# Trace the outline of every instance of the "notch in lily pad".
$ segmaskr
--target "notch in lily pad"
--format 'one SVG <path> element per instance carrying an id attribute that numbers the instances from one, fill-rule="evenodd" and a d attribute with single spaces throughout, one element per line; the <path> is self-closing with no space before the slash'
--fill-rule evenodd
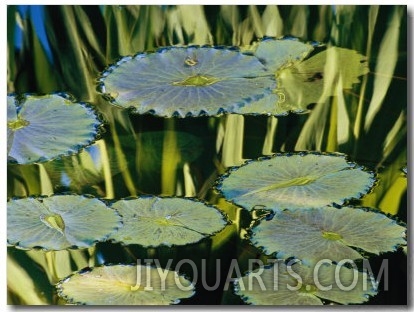
<path id="1" fill-rule="evenodd" d="M 84 248 L 93 246 L 96 242 L 105 240 L 111 233 L 121 226 L 121 219 L 115 210 L 109 208 L 100 200 L 79 195 L 57 195 L 53 196 L 40 198 L 27 198 L 10 200 L 7 204 L 7 238 L 8 244 L 24 249 L 41 248 L 47 250 L 61 250 L 73 247 Z"/>
<path id="2" fill-rule="evenodd" d="M 130 265 L 119 264 L 95 267 L 85 271 L 78 272 L 64 279 L 57 284 L 58 295 L 73 304 L 94 305 L 165 305 L 178 304 L 180 299 L 189 298 L 195 294 L 194 285 L 186 278 L 175 271 L 143 265 Z"/>
<path id="3" fill-rule="evenodd" d="M 345 207 L 339 209 L 331 207 L 321 207 L 323 208 L 297 209 L 292 211 L 286 210 L 277 212 L 271 220 L 262 220 L 252 229 L 251 240 L 253 244 L 263 249 L 267 255 L 276 253 L 277 257 L 286 259 L 290 257 L 295 257 L 305 262 L 315 263 L 323 258 L 338 262 L 347 259 L 355 260 L 365 258 L 367 253 L 361 254 L 356 248 L 377 255 L 381 253 L 393 251 L 402 246 L 406 245 L 406 228 L 379 212 L 364 210 L 359 208 Z"/>
<path id="4" fill-rule="evenodd" d="M 25 164 L 46 161 L 57 157 L 76 153 L 82 148 L 92 143 L 96 138 L 101 123 L 92 109 L 84 103 L 75 103 L 68 94 L 52 94 L 43 96 L 27 95 L 23 96 L 7 95 L 7 149 L 9 161 Z"/>
<path id="5" fill-rule="evenodd" d="M 228 173 L 219 179 L 217 187 L 222 193 L 226 199 L 249 210 L 257 206 L 267 209 L 276 210 L 302 208 L 320 207 L 335 204 L 341 205 L 348 199 L 359 198 L 365 194 L 373 187 L 375 180 L 374 174 L 355 164 L 347 161 L 345 155 L 339 154 L 295 153 L 286 153 L 247 162 L 242 166 L 230 169 Z"/>
<path id="6" fill-rule="evenodd" d="M 162 245 L 168 246 L 177 245 L 183 245 L 195 243 L 222 230 L 228 224 L 221 212 L 213 206 L 209 206 L 202 202 L 187 198 L 164 198 L 151 196 L 138 198 L 121 200 L 117 201 L 112 204 L 112 208 L 116 209 L 123 218 L 123 226 L 117 231 L 111 234 L 110 239 L 126 245 L 133 244 L 137 244 L 147 247 L 156 247 Z"/>
<path id="7" fill-rule="evenodd" d="M 372 281 L 370 275 L 364 272 L 360 272 L 353 268 L 349 268 L 344 265 L 337 265 L 327 261 L 317 266 L 310 266 L 304 265 L 299 261 L 290 261 L 286 263 L 276 260 L 273 266 L 262 266 L 242 277 L 237 279 L 235 283 L 235 293 L 240 296 L 247 303 L 254 305 L 271 305 L 275 306 L 284 305 L 323 305 L 325 300 L 338 304 L 358 304 L 366 302 L 371 297 L 376 295 L 378 287 L 377 283 Z"/>

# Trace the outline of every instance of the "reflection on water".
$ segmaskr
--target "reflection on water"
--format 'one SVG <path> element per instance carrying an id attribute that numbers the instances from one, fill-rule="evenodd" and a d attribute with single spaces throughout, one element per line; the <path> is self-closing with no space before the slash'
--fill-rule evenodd
<path id="1" fill-rule="evenodd" d="M 227 275 L 233 259 L 237 261 L 241 274 L 251 269 L 249 259 L 265 260 L 269 258 L 245 239 L 248 229 L 257 216 L 226 201 L 213 187 L 216 179 L 230 167 L 241 165 L 244 161 L 279 152 L 310 151 L 345 153 L 353 161 L 376 173 L 378 181 L 370 193 L 346 204 L 379 209 L 407 222 L 407 152 L 407 52 L 406 44 L 407 15 L 405 6 L 224 6 L 64 6 L 36 7 L 8 6 L 8 92 L 43 94 L 58 91 L 70 92 L 79 100 L 93 104 L 106 121 L 105 131 L 95 143 L 75 155 L 60 158 L 49 162 L 29 165 L 8 164 L 7 192 L 9 198 L 66 193 L 87 194 L 110 200 L 145 194 L 197 197 L 215 205 L 233 222 L 215 236 L 187 246 L 147 248 L 137 245 L 125 246 L 109 243 L 100 243 L 88 249 L 54 251 L 24 250 L 8 247 L 8 299 L 10 304 L 65 304 L 64 300 L 57 297 L 54 285 L 61 279 L 81 269 L 107 263 L 135 263 L 144 259 L 158 259 L 165 268 L 171 258 L 173 268 L 182 259 L 191 259 L 200 270 L 204 266 L 207 285 L 214 285 L 220 276 L 219 286 L 213 292 L 197 283 L 194 297 L 182 300 L 181 304 L 242 304 L 229 286 L 225 291 Z M 164 46 L 199 44 L 249 46 L 259 38 L 266 36 L 280 37 L 287 35 L 298 37 L 302 42 L 317 41 L 327 45 L 316 49 L 305 62 L 280 72 L 275 76 L 286 102 L 305 103 L 308 113 L 282 116 L 246 116 L 230 114 L 212 117 L 182 118 L 163 118 L 150 115 L 133 115 L 127 110 L 110 105 L 96 90 L 98 74 L 121 57 Z M 400 251 L 369 258 L 374 274 L 379 272 L 384 259 L 388 260 L 388 289 L 369 300 L 367 304 L 406 304 L 407 255 Z M 181 266 L 180 272 L 191 279 L 196 274 L 189 264 Z M 346 49 L 352 54 L 329 53 Z M 357 65 L 357 70 L 351 70 L 351 62 Z M 380 289 L 385 287 L 382 279 Z"/>

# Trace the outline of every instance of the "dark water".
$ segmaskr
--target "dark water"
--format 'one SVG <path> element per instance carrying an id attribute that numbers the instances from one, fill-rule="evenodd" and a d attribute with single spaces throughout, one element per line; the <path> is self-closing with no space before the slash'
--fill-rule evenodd
<path id="1" fill-rule="evenodd" d="M 220 287 L 210 292 L 197 283 L 195 296 L 182 300 L 182 304 L 243 304 L 242 300 L 230 289 L 224 290 L 231 261 L 236 258 L 242 273 L 248 270 L 248 259 L 266 260 L 266 256 L 244 238 L 252 219 L 248 211 L 227 202 L 214 188 L 215 180 L 230 167 L 241 165 L 245 160 L 280 152 L 312 151 L 345 153 L 353 161 L 376 173 L 379 181 L 370 194 L 349 204 L 377 208 L 407 223 L 407 178 L 402 169 L 407 166 L 407 15 L 405 6 L 233 6 L 197 6 L 180 10 L 176 6 L 148 7 L 72 7 L 58 6 L 25 8 L 8 6 L 8 92 L 41 94 L 59 91 L 69 92 L 79 100 L 92 103 L 107 122 L 97 144 L 97 153 L 91 162 L 81 162 L 81 156 L 77 155 L 41 164 L 25 165 L 8 164 L 7 192 L 9 198 L 66 193 L 87 194 L 110 200 L 145 194 L 196 197 L 215 205 L 225 212 L 232 223 L 217 235 L 194 244 L 176 247 L 144 248 L 136 245 L 125 247 L 118 244 L 100 243 L 89 249 L 52 252 L 24 251 L 8 246 L 9 273 L 8 292 L 9 304 L 66 304 L 58 298 L 53 285 L 59 280 L 81 269 L 105 263 L 135 263 L 144 259 L 159 259 L 162 265 L 173 259 L 173 268 L 180 260 L 189 259 L 197 264 L 199 280 L 205 279 L 208 285 L 213 285 L 220 277 Z M 317 41 L 354 50 L 368 57 L 370 72 L 359 78 L 360 82 L 341 92 L 342 99 L 332 95 L 325 100 L 326 109 L 318 109 L 325 103 L 310 103 L 311 112 L 307 114 L 290 114 L 282 117 L 227 115 L 191 118 L 163 118 L 150 115 L 133 115 L 128 111 L 110 105 L 96 93 L 96 79 L 99 73 L 121 56 L 174 44 L 246 45 L 260 37 L 290 35 L 305 41 Z M 401 248 L 397 252 L 369 258 L 375 276 L 379 271 L 384 259 L 388 259 L 388 281 L 381 280 L 379 293 L 366 304 L 407 304 L 407 256 Z M 343 100 L 348 110 L 348 123 L 344 123 L 337 102 Z M 180 271 L 192 279 L 194 274 L 191 266 L 183 265 Z M 108 180 L 102 169 L 103 162 L 111 168 L 112 175 Z M 176 133 L 178 145 L 166 139 L 171 132 Z M 177 162 L 168 155 L 178 152 L 182 161 Z M 201 269 L 204 264 L 206 268 L 205 277 Z M 27 289 L 20 285 L 34 285 Z M 11 276 L 19 276 L 17 282 Z M 176 24 L 171 23 L 178 15 Z"/>

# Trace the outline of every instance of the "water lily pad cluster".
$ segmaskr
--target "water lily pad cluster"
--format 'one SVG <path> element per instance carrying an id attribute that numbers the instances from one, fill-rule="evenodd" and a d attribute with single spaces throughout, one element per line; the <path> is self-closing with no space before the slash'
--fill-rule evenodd
<path id="1" fill-rule="evenodd" d="M 252 244 L 263 250 L 267 255 L 286 260 L 297 259 L 304 264 L 298 273 L 303 280 L 309 279 L 295 292 L 288 292 L 286 282 L 293 277 L 286 274 L 286 268 L 282 266 L 284 272 L 279 272 L 279 280 L 272 275 L 273 269 L 261 268 L 268 283 L 269 291 L 263 292 L 251 289 L 246 290 L 237 286 L 247 280 L 252 280 L 248 275 L 240 279 L 236 284 L 236 292 L 248 302 L 254 304 L 322 304 L 321 298 L 342 304 L 359 303 L 367 300 L 366 296 L 375 294 L 377 290 L 363 290 L 357 285 L 348 293 L 338 289 L 322 292 L 312 284 L 308 275 L 320 261 L 328 260 L 334 263 L 340 263 L 345 260 L 351 261 L 365 258 L 370 255 L 393 251 L 406 244 L 406 230 L 405 226 L 379 212 L 367 208 L 344 206 L 347 200 L 360 198 L 374 186 L 375 176 L 364 168 L 348 161 L 344 155 L 310 153 L 276 154 L 277 155 L 247 162 L 242 166 L 230 169 L 228 173 L 219 179 L 217 187 L 228 200 L 248 210 L 264 209 L 270 211 L 267 215 L 252 224 L 249 237 Z M 324 268 L 328 275 L 323 277 L 333 282 L 332 265 Z M 274 287 L 279 285 L 283 288 L 274 293 Z M 363 274 L 357 271 L 357 275 Z"/>
<path id="2" fill-rule="evenodd" d="M 220 211 L 214 207 L 195 200 L 183 198 L 171 198 L 147 197 L 115 201 L 110 208 L 102 200 L 76 195 L 58 195 L 42 198 L 31 198 L 15 199 L 8 202 L 7 210 L 8 216 L 8 244 L 23 248 L 40 248 L 48 250 L 60 250 L 73 247 L 83 248 L 93 246 L 96 242 L 112 240 L 126 245 L 131 244 L 138 244 L 146 247 L 150 246 L 155 247 L 162 245 L 184 245 L 197 242 L 220 231 L 227 225 L 227 221 Z"/>
<path id="3" fill-rule="evenodd" d="M 287 64 L 300 61 L 313 49 L 312 45 L 293 40 L 281 40 L 267 39 L 259 42 L 257 46 L 247 51 L 241 51 L 235 48 L 202 46 L 178 47 L 171 47 L 159 49 L 153 53 L 143 53 L 123 58 L 103 72 L 101 76 L 100 92 L 115 105 L 128 108 L 133 106 L 135 114 L 152 113 L 163 117 L 182 116 L 216 115 L 222 113 L 265 114 L 279 115 L 286 114 L 291 108 L 280 110 L 277 101 L 275 71 Z"/>
<path id="4" fill-rule="evenodd" d="M 322 102 L 332 94 L 324 93 L 325 76 L 332 76 L 332 81 L 341 81 L 340 87 L 344 89 L 351 88 L 353 84 L 359 82 L 358 77 L 369 72 L 365 57 L 352 50 L 343 48 L 331 47 L 305 60 L 318 44 L 304 43 L 289 37 L 283 39 L 265 38 L 249 46 L 240 48 L 200 46 L 162 48 L 152 53 L 145 53 L 124 57 L 101 74 L 99 90 L 112 104 L 122 107 L 133 107 L 136 114 L 151 113 L 164 117 L 181 116 L 217 115 L 223 113 L 281 115 L 285 115 L 291 112 L 299 113 L 306 112 L 309 104 Z M 346 65 L 339 68 L 327 65 L 336 63 Z"/>
<path id="5" fill-rule="evenodd" d="M 93 110 L 83 103 L 76 103 L 70 100 L 68 95 L 64 94 L 51 94 L 43 96 L 28 95 L 23 97 L 12 95 L 7 95 L 7 148 L 9 161 L 25 164 L 45 161 L 60 156 L 76 153 L 82 148 L 92 143 L 95 139 L 98 133 L 98 129 L 101 123 Z"/>

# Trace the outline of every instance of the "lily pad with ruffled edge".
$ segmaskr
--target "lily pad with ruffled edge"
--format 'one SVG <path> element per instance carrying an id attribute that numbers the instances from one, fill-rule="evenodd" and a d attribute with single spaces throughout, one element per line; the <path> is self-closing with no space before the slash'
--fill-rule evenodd
<path id="1" fill-rule="evenodd" d="M 154 268 L 149 266 L 135 265 L 120 265 L 112 265 L 96 267 L 83 271 L 74 274 L 61 281 L 57 285 L 58 295 L 71 303 L 87 305 L 165 305 L 178 304 L 181 299 L 190 297 L 194 295 L 194 285 L 187 279 L 174 271 L 162 268 Z"/>
<path id="2" fill-rule="evenodd" d="M 406 244 L 405 235 L 406 228 L 381 213 L 349 207 L 339 209 L 330 207 L 278 211 L 271 220 L 263 220 L 252 229 L 251 241 L 257 246 L 264 249 L 266 254 L 272 254 L 277 252 L 277 257 L 286 259 L 290 257 L 296 257 L 303 261 L 316 263 L 319 259 L 329 259 L 336 262 L 346 259 L 363 259 L 363 255 L 352 247 L 358 248 L 370 253 L 378 255 L 383 252 L 395 251 L 398 247 Z"/>
<path id="3" fill-rule="evenodd" d="M 125 57 L 105 71 L 100 79 L 101 83 L 99 90 L 114 104 L 126 108 L 133 107 L 135 113 L 143 114 L 150 112 L 163 117 L 182 116 L 216 115 L 224 112 L 237 113 L 240 108 L 269 94 L 275 87 L 275 76 L 254 56 L 244 54 L 234 49 L 228 49 L 216 47 L 171 47 L 158 50 L 154 53 L 145 53 L 136 55 L 132 57 Z"/>
<path id="4" fill-rule="evenodd" d="M 295 262 L 291 265 L 276 260 L 273 266 L 260 267 L 254 271 L 249 273 L 245 276 L 237 279 L 235 283 L 235 293 L 240 296 L 247 303 L 255 305 L 322 305 L 324 300 L 329 300 L 330 302 L 342 304 L 356 304 L 368 301 L 370 297 L 376 295 L 378 286 L 376 282 L 371 279 L 370 275 L 365 272 L 360 272 L 353 268 L 349 268 L 345 266 L 346 262 L 341 265 L 336 265 L 325 261 L 313 266 L 308 266 L 304 265 L 299 262 Z"/>
<path id="5" fill-rule="evenodd" d="M 16 199 L 10 200 L 7 204 L 7 238 L 8 244 L 23 248 L 40 248 L 48 250 L 60 250 L 72 247 L 84 248 L 93 246 L 96 242 L 105 240 L 111 233 L 121 226 L 121 219 L 115 210 L 109 208 L 101 201 L 97 199 L 78 195 L 58 195 L 42 198 L 32 198 Z"/>
<path id="6" fill-rule="evenodd" d="M 7 138 L 8 156 L 9 160 L 22 164 L 46 161 L 56 157 L 78 152 L 81 148 L 90 144 L 94 141 L 98 133 L 98 128 L 101 124 L 93 110 L 83 103 L 75 103 L 69 99 L 68 95 L 50 94 L 52 95 L 40 96 L 28 95 L 20 99 L 13 95 L 7 96 Z"/>
<path id="7" fill-rule="evenodd" d="M 254 161 L 249 161 L 240 167 L 232 169 L 218 181 L 217 187 L 222 193 L 226 199 L 249 210 L 255 207 L 275 210 L 286 209 L 320 207 L 329 205 L 334 203 L 340 205 L 347 199 L 358 198 L 367 193 L 372 187 L 375 181 L 374 174 L 355 164 L 347 161 L 344 155 L 334 154 L 300 153 L 296 154 L 277 154 L 271 157 L 262 158 Z"/>
<path id="8" fill-rule="evenodd" d="M 182 198 L 143 197 L 140 198 L 120 200 L 113 203 L 112 207 L 117 210 L 123 218 L 123 226 L 116 232 L 111 235 L 109 239 L 126 244 L 138 244 L 147 247 L 164 245 L 168 246 L 175 245 L 184 245 L 197 242 L 206 237 L 214 234 L 220 231 L 226 226 L 227 222 L 219 210 L 213 207 L 192 199 Z"/>

